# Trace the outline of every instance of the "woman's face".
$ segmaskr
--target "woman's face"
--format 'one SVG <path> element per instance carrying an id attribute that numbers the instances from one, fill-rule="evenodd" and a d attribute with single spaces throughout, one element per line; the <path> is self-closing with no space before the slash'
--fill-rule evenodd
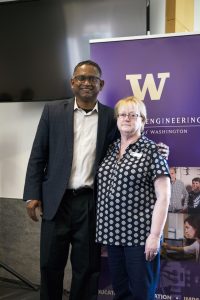
<path id="1" fill-rule="evenodd" d="M 197 236 L 195 236 L 196 234 L 196 230 L 187 222 L 185 222 L 184 227 L 185 233 L 185 237 L 189 239 L 193 239 Z"/>
<path id="2" fill-rule="evenodd" d="M 139 110 L 137 106 L 130 103 L 126 103 L 128 104 L 121 105 L 119 108 L 118 112 L 117 125 L 119 130 L 122 135 L 124 134 L 133 135 L 139 135 L 141 134 L 142 122 L 142 118 L 140 115 L 140 114 Z"/>

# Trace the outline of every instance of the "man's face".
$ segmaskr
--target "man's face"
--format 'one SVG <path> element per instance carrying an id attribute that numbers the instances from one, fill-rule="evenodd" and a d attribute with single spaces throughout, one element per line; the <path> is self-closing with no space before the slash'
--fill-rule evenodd
<path id="1" fill-rule="evenodd" d="M 75 72 L 72 79 L 71 80 L 71 87 L 74 94 L 78 100 L 89 102 L 94 102 L 98 99 L 97 98 L 98 93 L 102 90 L 104 83 L 104 81 L 100 79 L 100 75 L 97 68 L 91 65 L 81 65 Z"/>
<path id="2" fill-rule="evenodd" d="M 192 181 L 192 190 L 196 192 L 200 191 L 200 182 L 198 181 Z"/>
<path id="3" fill-rule="evenodd" d="M 170 171 L 171 181 L 174 182 L 176 181 L 176 176 L 175 169 L 174 168 L 170 168 Z"/>

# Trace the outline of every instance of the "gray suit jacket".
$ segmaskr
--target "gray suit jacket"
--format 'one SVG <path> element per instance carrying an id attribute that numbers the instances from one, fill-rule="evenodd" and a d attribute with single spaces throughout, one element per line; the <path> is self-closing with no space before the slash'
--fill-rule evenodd
<path id="1" fill-rule="evenodd" d="M 27 169 L 24 191 L 24 200 L 33 199 L 41 200 L 43 208 L 43 217 L 48 220 L 52 219 L 55 215 L 59 206 L 67 186 L 71 171 L 73 151 L 73 126 L 74 98 L 66 100 L 51 102 L 45 105 L 38 127 L 34 141 Z M 98 103 L 99 112 L 98 113 L 98 126 L 96 152 L 96 157 L 94 169 L 96 170 L 107 149 L 108 145 L 112 142 L 116 133 L 116 123 L 113 116 L 113 109 L 110 108 L 102 104 Z"/>

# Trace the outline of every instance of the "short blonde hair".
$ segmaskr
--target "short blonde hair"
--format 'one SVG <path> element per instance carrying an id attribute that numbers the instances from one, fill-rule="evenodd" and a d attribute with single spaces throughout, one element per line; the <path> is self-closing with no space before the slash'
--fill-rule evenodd
<path id="1" fill-rule="evenodd" d="M 123 105 L 132 104 L 136 106 L 137 106 L 138 109 L 141 117 L 142 117 L 142 124 L 143 124 L 141 129 L 142 131 L 144 130 L 144 126 L 146 122 L 147 118 L 147 114 L 146 107 L 144 103 L 144 101 L 138 99 L 134 96 L 130 96 L 123 98 L 119 100 L 116 104 L 114 108 L 115 117 L 117 118 L 118 116 L 119 108 Z"/>

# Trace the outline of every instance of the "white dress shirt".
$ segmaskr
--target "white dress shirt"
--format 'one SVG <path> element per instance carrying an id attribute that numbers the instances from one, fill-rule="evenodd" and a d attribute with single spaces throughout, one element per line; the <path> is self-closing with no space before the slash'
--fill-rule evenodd
<path id="1" fill-rule="evenodd" d="M 92 187 L 94 182 L 94 164 L 96 153 L 97 128 L 98 122 L 98 104 L 96 104 L 92 111 L 87 113 L 82 109 L 77 106 L 76 100 L 75 99 L 74 108 L 74 135 L 73 156 L 73 160 L 72 165 L 71 174 L 67 188 L 72 189 L 77 189 L 81 187 Z"/>

